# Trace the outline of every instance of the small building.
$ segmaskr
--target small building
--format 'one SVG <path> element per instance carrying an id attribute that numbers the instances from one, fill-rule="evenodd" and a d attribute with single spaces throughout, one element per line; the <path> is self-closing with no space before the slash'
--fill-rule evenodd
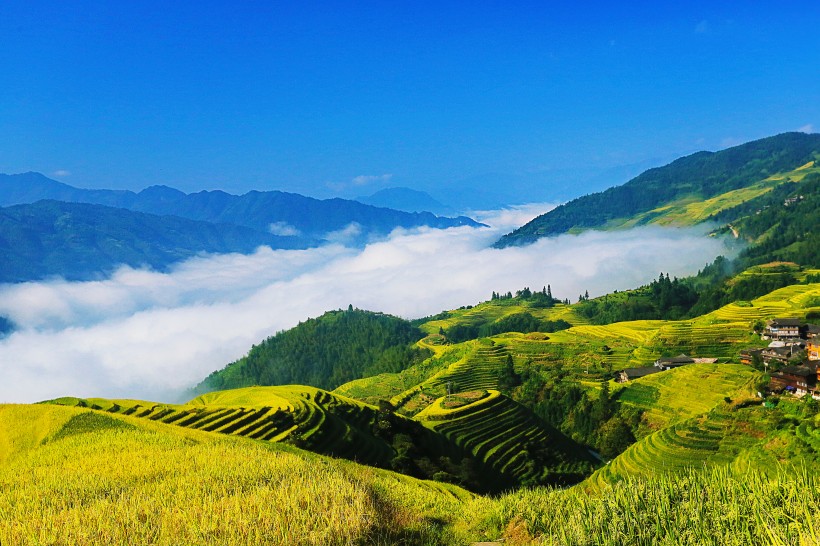
<path id="1" fill-rule="evenodd" d="M 815 395 L 817 390 L 818 378 L 818 369 L 816 364 L 806 364 L 795 366 L 787 366 L 771 375 L 771 381 L 770 385 L 773 390 L 788 391 L 800 396 L 808 394 Z"/>
<path id="2" fill-rule="evenodd" d="M 767 322 L 762 338 L 776 340 L 792 340 L 799 339 L 800 335 L 801 321 L 796 318 L 775 318 Z"/>
<path id="3" fill-rule="evenodd" d="M 741 364 L 751 365 L 756 357 L 762 360 L 762 356 L 761 354 L 763 349 L 757 348 L 751 348 L 747 349 L 740 350 L 739 356 Z"/>
<path id="4" fill-rule="evenodd" d="M 625 383 L 629 381 L 655 373 L 662 371 L 654 366 L 647 367 L 627 368 L 614 373 L 615 381 L 619 383 Z"/>
<path id="5" fill-rule="evenodd" d="M 803 338 L 807 340 L 813 340 L 820 341 L 820 325 L 810 324 L 806 324 L 801 333 Z"/>
<path id="6" fill-rule="evenodd" d="M 809 361 L 820 361 L 820 339 L 814 339 L 807 341 L 806 346 L 807 357 Z"/>
<path id="7" fill-rule="evenodd" d="M 655 361 L 654 366 L 662 370 L 667 370 L 694 363 L 694 359 L 684 354 L 673 357 L 662 357 Z"/>
<path id="8" fill-rule="evenodd" d="M 761 357 L 764 363 L 769 365 L 776 364 L 784 365 L 788 364 L 789 360 L 795 356 L 796 351 L 793 346 L 771 346 L 761 350 Z"/>

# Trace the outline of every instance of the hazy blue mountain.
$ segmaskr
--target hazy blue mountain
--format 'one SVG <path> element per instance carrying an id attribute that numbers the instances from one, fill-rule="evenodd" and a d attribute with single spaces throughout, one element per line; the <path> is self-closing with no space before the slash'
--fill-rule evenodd
<path id="1" fill-rule="evenodd" d="M 356 197 L 357 201 L 374 206 L 388 208 L 410 212 L 430 212 L 434 214 L 441 215 L 454 214 L 454 209 L 433 198 L 429 193 L 404 187 L 394 187 L 380 190 L 369 196 Z"/>
<path id="2" fill-rule="evenodd" d="M 41 199 L 98 204 L 160 215 L 173 215 L 194 220 L 241 225 L 261 231 L 302 235 L 319 239 L 330 233 L 342 231 L 354 223 L 357 229 L 348 231 L 359 234 L 356 242 L 361 242 L 374 235 L 383 235 L 398 227 L 408 228 L 426 226 L 441 228 L 479 224 L 466 217 L 450 218 L 438 217 L 428 212 L 408 212 L 372 206 L 350 200 L 338 199 L 320 200 L 296 194 L 277 191 L 252 191 L 240 196 L 220 191 L 205 191 L 189 194 L 164 186 L 152 186 L 137 193 L 123 190 L 90 190 L 77 188 L 51 180 L 38 173 L 26 173 L 15 175 L 0 175 L 0 205 L 31 203 Z"/>
<path id="3" fill-rule="evenodd" d="M 241 226 L 209 223 L 170 216 L 159 216 L 99 205 L 45 200 L 37 203 L 0 208 L 0 282 L 18 282 L 58 276 L 71 280 L 80 280 L 100 277 L 122 264 L 137 267 L 147 266 L 162 271 L 173 263 L 203 253 L 251 252 L 263 244 L 275 248 L 304 248 L 308 242 L 298 237 L 283 237 Z"/>

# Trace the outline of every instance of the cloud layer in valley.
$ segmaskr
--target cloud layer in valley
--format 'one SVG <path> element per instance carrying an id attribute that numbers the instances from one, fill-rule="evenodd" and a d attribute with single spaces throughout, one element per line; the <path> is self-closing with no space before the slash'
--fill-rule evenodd
<path id="1" fill-rule="evenodd" d="M 530 246 L 499 250 L 488 247 L 498 236 L 549 207 L 541 205 L 478 216 L 493 228 L 472 228 L 397 230 L 387 239 L 356 250 L 336 243 L 310 250 L 259 250 L 252 255 L 222 255 L 196 258 L 181 264 L 168 274 L 124 268 L 107 280 L 81 283 L 58 281 L 0 286 L 0 316 L 10 317 L 19 329 L 0 341 L 0 402 L 31 402 L 65 395 L 142 398 L 171 401 L 210 372 L 245 354 L 252 345 L 272 334 L 329 310 L 352 306 L 414 318 L 486 300 L 493 291 L 512 291 L 527 286 L 537 289 L 549 283 L 555 296 L 573 299 L 586 290 L 593 295 L 646 283 L 663 271 L 677 276 L 692 273 L 726 250 L 721 241 L 694 230 L 643 228 L 618 232 L 595 232 L 544 239 Z"/>

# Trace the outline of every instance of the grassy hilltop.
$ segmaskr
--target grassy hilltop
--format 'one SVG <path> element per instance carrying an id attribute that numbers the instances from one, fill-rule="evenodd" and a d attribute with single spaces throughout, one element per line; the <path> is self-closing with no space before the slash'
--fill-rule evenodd
<path id="1" fill-rule="evenodd" d="M 526 489 L 493 498 L 477 497 L 453 485 L 419 480 L 337 459 L 331 459 L 277 443 L 267 443 L 179 427 L 130 416 L 107 415 L 91 409 L 50 405 L 8 406 L 0 406 L 0 516 L 0 542 L 9 545 L 48 544 L 98 545 L 155 544 L 273 545 L 284 544 L 397 544 L 464 545 L 476 541 L 503 538 L 510 544 L 815 544 L 818 539 L 820 503 L 816 473 L 776 470 L 770 475 L 723 465 L 703 470 L 686 469 L 650 477 L 634 475 L 592 491 L 583 485 L 569 490 Z"/>

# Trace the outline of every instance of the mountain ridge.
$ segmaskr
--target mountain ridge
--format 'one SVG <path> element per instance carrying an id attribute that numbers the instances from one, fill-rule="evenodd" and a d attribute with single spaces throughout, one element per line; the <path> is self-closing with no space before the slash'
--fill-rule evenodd
<path id="1" fill-rule="evenodd" d="M 593 229 L 611 229 L 627 224 L 630 219 L 686 198 L 701 201 L 763 181 L 776 174 L 791 171 L 816 160 L 820 151 L 820 134 L 783 133 L 716 152 L 703 151 L 679 158 L 664 166 L 650 169 L 622 185 L 571 200 L 540 216 L 498 240 L 494 245 L 499 248 L 530 243 L 542 237 Z M 644 219 L 647 224 L 652 221 L 651 216 Z"/>

